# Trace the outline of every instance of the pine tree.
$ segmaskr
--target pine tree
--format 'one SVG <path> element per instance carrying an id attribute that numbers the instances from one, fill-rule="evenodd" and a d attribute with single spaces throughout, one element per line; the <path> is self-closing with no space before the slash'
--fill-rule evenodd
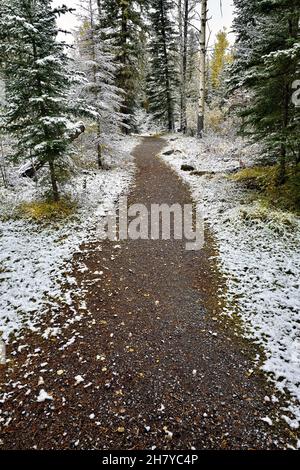
<path id="1" fill-rule="evenodd" d="M 176 55 L 177 51 L 175 26 L 171 16 L 173 7 L 171 1 L 167 0 L 152 0 L 150 16 L 151 26 L 151 32 L 149 49 L 150 57 L 150 67 L 151 69 L 148 81 L 149 108 L 155 118 L 170 131 L 173 131 L 175 126 L 175 92 L 178 81 L 178 72 L 176 62 Z"/>
<path id="2" fill-rule="evenodd" d="M 54 200 L 59 200 L 59 194 L 56 167 L 63 159 L 68 145 L 68 130 L 72 124 L 69 119 L 67 92 L 70 86 L 70 79 L 66 70 L 66 65 L 68 61 L 64 48 L 64 44 L 57 40 L 58 30 L 56 24 L 56 15 L 66 13 L 67 8 L 52 9 L 50 0 L 11 0 L 8 4 L 0 3 L 0 65 L 5 83 L 7 104 L 2 119 L 2 128 L 16 138 L 16 158 L 22 159 L 34 157 L 49 166 L 52 191 Z"/>
<path id="3" fill-rule="evenodd" d="M 297 75 L 297 67 L 300 57 L 299 32 L 299 0 L 259 0 L 251 4 L 243 0 L 235 0 L 237 11 L 237 19 L 235 23 L 235 28 L 238 35 L 237 44 L 237 57 L 232 70 L 232 82 L 234 87 L 244 87 L 252 92 L 251 106 L 243 112 L 244 122 L 244 128 L 256 139 L 260 139 L 265 145 L 269 153 L 277 158 L 280 164 L 280 170 L 278 174 L 278 184 L 284 183 L 286 175 L 286 166 L 300 150 L 298 110 L 292 103 L 292 87 Z"/>
<path id="4" fill-rule="evenodd" d="M 101 26 L 101 5 L 99 0 L 86 0 L 81 3 L 81 19 L 82 23 L 78 35 L 78 48 L 80 60 L 79 63 L 81 70 L 84 72 L 86 80 L 84 81 L 82 94 L 84 99 L 94 111 L 94 118 L 97 129 L 96 133 L 97 155 L 97 161 L 99 168 L 103 168 L 102 147 L 103 147 L 104 135 L 114 135 L 120 132 L 122 125 L 123 115 L 121 114 L 122 100 L 122 91 L 115 86 L 117 69 L 112 52 L 110 52 L 104 42 Z"/>
<path id="5" fill-rule="evenodd" d="M 234 18 L 233 27 L 236 34 L 235 55 L 235 59 L 232 68 L 230 90 L 244 86 L 244 77 L 247 70 L 255 61 L 255 53 L 252 42 L 255 35 L 255 29 L 258 21 L 257 17 L 258 13 L 257 2 L 250 2 L 246 0 L 234 0 L 235 10 L 236 14 Z"/>
<path id="6" fill-rule="evenodd" d="M 101 25 L 105 42 L 113 48 L 115 52 L 115 63 L 118 68 L 116 76 L 116 86 L 124 91 L 124 96 L 123 113 L 125 116 L 123 120 L 124 125 L 124 129 L 128 132 L 135 129 L 134 116 L 138 103 L 138 98 L 140 90 L 140 60 L 142 55 L 145 42 L 145 26 L 142 11 L 148 0 L 101 0 L 102 20 Z"/>

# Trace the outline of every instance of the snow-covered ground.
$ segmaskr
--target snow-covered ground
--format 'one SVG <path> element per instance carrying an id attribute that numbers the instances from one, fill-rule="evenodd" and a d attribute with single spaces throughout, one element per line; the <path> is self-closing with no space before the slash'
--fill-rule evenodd
<path id="1" fill-rule="evenodd" d="M 117 150 L 113 159 L 108 160 L 112 169 L 105 171 L 89 171 L 83 175 L 74 177 L 68 185 L 67 190 L 77 201 L 78 207 L 76 214 L 67 221 L 41 225 L 32 221 L 11 219 L 12 212 L 23 202 L 32 200 L 37 195 L 34 183 L 29 180 L 22 180 L 20 186 L 7 190 L 0 186 L 0 196 L 2 200 L 0 224 L 0 334 L 6 342 L 13 331 L 17 333 L 23 328 L 38 328 L 46 305 L 59 299 L 64 295 L 61 288 L 65 272 L 74 252 L 78 251 L 81 243 L 95 239 L 96 235 L 96 225 L 100 218 L 110 211 L 120 195 L 128 189 L 134 174 L 134 167 L 130 154 L 132 150 L 138 143 L 138 139 L 129 137 L 114 143 Z"/>
<path id="2" fill-rule="evenodd" d="M 286 390 L 293 396 L 290 404 L 284 412 L 284 418 L 292 428 L 298 428 L 300 423 L 300 257 L 300 220 L 293 215 L 264 209 L 256 202 L 251 202 L 248 191 L 240 184 L 229 179 L 227 172 L 238 168 L 245 163 L 249 166 L 254 163 L 257 150 L 255 146 L 245 149 L 242 140 L 230 141 L 216 137 L 205 137 L 201 142 L 193 138 L 172 136 L 168 138 L 168 147 L 163 150 L 162 158 L 171 165 L 190 186 L 195 200 L 199 205 L 207 223 L 215 234 L 219 247 L 219 260 L 220 268 L 227 280 L 226 304 L 225 315 L 231 316 L 234 311 L 238 312 L 243 321 L 245 333 L 264 347 L 265 357 L 262 367 L 276 383 L 281 392 Z M 208 172 L 203 175 L 195 175 L 181 170 L 182 163 L 190 165 L 200 172 Z M 164 155 L 168 150 L 174 153 Z"/>

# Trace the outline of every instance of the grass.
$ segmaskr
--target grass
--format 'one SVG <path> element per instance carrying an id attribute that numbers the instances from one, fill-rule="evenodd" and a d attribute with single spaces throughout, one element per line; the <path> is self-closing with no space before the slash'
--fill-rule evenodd
<path id="1" fill-rule="evenodd" d="M 279 168 L 278 164 L 273 166 L 266 166 L 247 168 L 242 170 L 230 177 L 232 180 L 246 184 L 251 189 L 258 190 L 260 199 L 266 203 L 264 205 L 283 210 L 287 210 L 300 215 L 300 165 L 287 168 L 286 180 L 284 184 L 280 185 L 277 184 L 278 178 Z"/>
<path id="2" fill-rule="evenodd" d="M 75 207 L 74 203 L 67 199 L 62 199 L 57 202 L 49 200 L 41 201 L 37 201 L 27 202 L 20 205 L 18 211 L 18 215 L 22 218 L 27 218 L 36 221 L 47 221 L 60 219 L 64 219 L 70 216 L 74 211 Z"/>
<path id="3" fill-rule="evenodd" d="M 274 209 L 267 201 L 263 199 L 255 202 L 255 204 L 240 209 L 240 214 L 243 219 L 247 221 L 257 222 L 260 221 L 262 222 L 275 232 L 279 233 L 284 233 L 287 228 L 293 231 L 298 227 L 296 219 L 291 211 L 284 211 L 280 209 Z"/>

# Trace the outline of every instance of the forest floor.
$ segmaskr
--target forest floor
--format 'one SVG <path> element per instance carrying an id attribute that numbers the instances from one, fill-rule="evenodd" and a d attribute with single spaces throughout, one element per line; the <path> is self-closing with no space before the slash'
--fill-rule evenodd
<path id="1" fill-rule="evenodd" d="M 77 281 L 72 307 L 63 305 L 53 325 L 51 308 L 43 320 L 45 327 L 60 329 L 64 334 L 43 336 L 32 331 L 22 335 L 22 343 L 17 339 L 8 345 L 8 357 L 14 357 L 9 366 L 1 369 L 2 412 L 1 449 L 217 449 L 259 449 L 286 448 L 294 437 L 287 424 L 277 419 L 281 412 L 279 399 L 270 399 L 278 394 L 262 373 L 252 370 L 257 347 L 237 334 L 233 320 L 220 315 L 221 307 L 217 292 L 225 287 L 216 263 L 217 250 L 212 236 L 207 231 L 205 248 L 200 251 L 186 251 L 184 240 L 97 242 L 85 244 L 74 257 L 72 275 Z M 192 197 L 188 187 L 157 155 L 166 143 L 158 138 L 146 138 L 134 151 L 137 167 L 135 179 L 129 194 L 129 203 L 142 203 L 148 206 L 152 203 L 192 203 Z"/>

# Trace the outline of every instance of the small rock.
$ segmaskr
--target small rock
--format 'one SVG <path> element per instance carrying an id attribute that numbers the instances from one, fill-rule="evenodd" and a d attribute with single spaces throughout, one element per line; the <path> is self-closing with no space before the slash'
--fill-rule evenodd
<path id="1" fill-rule="evenodd" d="M 184 171 L 188 172 L 190 171 L 194 171 L 195 169 L 192 165 L 184 164 L 181 166 L 181 170 Z"/>

